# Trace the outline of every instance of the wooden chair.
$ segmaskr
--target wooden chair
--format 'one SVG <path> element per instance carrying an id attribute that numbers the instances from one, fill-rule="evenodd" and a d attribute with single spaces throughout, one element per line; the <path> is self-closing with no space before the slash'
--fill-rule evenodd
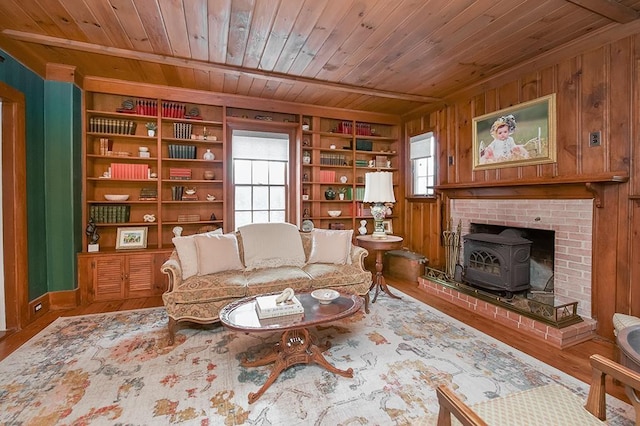
<path id="1" fill-rule="evenodd" d="M 640 374 L 600 355 L 591 355 L 590 360 L 592 368 L 592 381 L 586 404 L 583 408 L 581 399 L 563 386 L 555 384 L 540 387 L 480 403 L 470 407 L 463 402 L 446 386 L 440 385 L 436 391 L 440 407 L 437 422 L 437 426 L 451 426 L 452 415 L 464 426 L 506 425 L 511 426 L 528 424 L 551 425 L 559 424 L 572 425 L 594 425 L 603 424 L 606 417 L 606 399 L 605 378 L 607 374 L 633 390 L 627 393 L 633 396 L 632 401 L 636 414 L 636 425 L 640 425 L 640 402 L 637 397 L 640 386 Z"/>

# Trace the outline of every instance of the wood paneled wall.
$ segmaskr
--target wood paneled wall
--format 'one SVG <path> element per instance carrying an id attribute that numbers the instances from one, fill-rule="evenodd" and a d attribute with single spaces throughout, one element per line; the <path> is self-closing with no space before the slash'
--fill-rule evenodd
<path id="1" fill-rule="evenodd" d="M 482 86 L 468 88 L 463 95 L 450 100 L 438 110 L 407 118 L 405 122 L 405 138 L 431 130 L 435 132 L 437 140 L 437 165 L 438 197 L 431 200 L 407 199 L 404 219 L 407 247 L 429 257 L 431 266 L 443 266 L 444 257 L 439 237 L 447 219 L 446 203 L 450 198 L 472 197 L 495 198 L 596 198 L 600 204 L 594 211 L 593 265 L 593 318 L 598 319 L 598 334 L 613 339 L 612 316 L 616 311 L 640 316 L 640 244 L 637 239 L 640 228 L 640 156 L 634 146 L 639 143 L 638 129 L 640 98 L 640 35 L 635 35 L 564 60 L 554 65 L 517 76 L 505 74 L 498 79 L 486 81 Z M 556 92 L 557 104 L 557 163 L 477 171 L 472 171 L 472 118 L 518 104 Z M 603 143 L 598 147 L 589 147 L 588 134 L 593 131 L 601 131 Z M 613 176 L 629 176 L 628 182 L 618 182 Z"/>

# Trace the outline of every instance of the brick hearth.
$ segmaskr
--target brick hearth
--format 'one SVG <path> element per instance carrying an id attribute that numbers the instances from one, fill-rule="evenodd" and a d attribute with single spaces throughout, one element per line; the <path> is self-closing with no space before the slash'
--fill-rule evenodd
<path id="1" fill-rule="evenodd" d="M 430 295 L 449 302 L 487 318 L 492 319 L 506 327 L 517 330 L 524 334 L 546 342 L 555 347 L 564 348 L 592 339 L 595 335 L 596 321 L 588 318 L 582 322 L 561 328 L 557 328 L 528 317 L 466 294 L 424 277 L 418 277 L 419 288 Z"/>

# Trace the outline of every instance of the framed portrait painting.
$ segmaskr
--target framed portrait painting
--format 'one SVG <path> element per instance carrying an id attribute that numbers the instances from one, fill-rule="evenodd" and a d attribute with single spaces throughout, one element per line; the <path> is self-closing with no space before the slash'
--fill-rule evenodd
<path id="1" fill-rule="evenodd" d="M 473 118 L 473 170 L 480 170 L 550 163 L 556 162 L 556 109 L 555 94 L 546 96 L 511 107 Z"/>
<path id="2" fill-rule="evenodd" d="M 117 228 L 116 250 L 125 249 L 142 249 L 147 247 L 147 227 L 125 227 L 123 228 Z"/>

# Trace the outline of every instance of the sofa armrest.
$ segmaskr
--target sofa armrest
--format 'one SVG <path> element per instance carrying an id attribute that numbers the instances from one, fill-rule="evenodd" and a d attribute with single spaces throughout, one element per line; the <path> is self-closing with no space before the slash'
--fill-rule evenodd
<path id="1" fill-rule="evenodd" d="M 351 244 L 351 249 L 351 253 L 350 253 L 352 264 L 359 265 L 362 270 L 365 270 L 364 262 L 364 258 L 368 256 L 368 251 L 362 247 Z"/>
<path id="2" fill-rule="evenodd" d="M 169 282 L 167 292 L 171 292 L 181 284 L 182 280 L 182 274 L 181 265 L 176 251 L 173 251 L 169 258 L 163 264 L 160 269 L 162 273 L 167 274 L 169 278 Z"/>

